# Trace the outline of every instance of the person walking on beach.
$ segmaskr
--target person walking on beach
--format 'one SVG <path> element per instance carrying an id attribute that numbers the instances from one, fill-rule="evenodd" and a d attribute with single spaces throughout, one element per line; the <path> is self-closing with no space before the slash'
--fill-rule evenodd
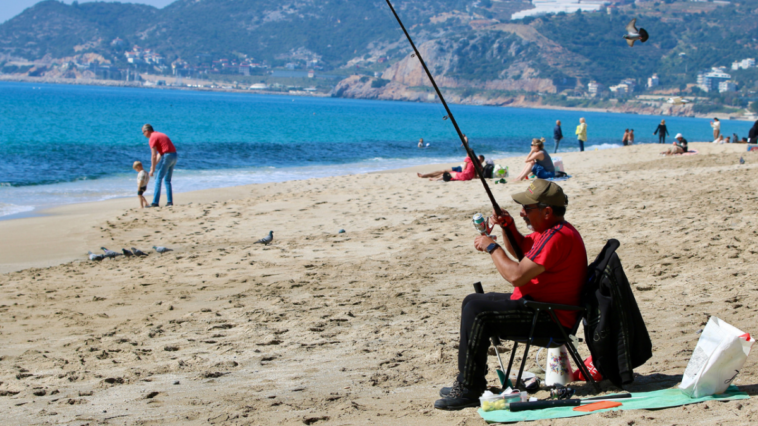
<path id="1" fill-rule="evenodd" d="M 133 164 L 133 169 L 138 172 L 137 180 L 138 194 L 138 200 L 139 198 L 141 208 L 144 208 L 148 206 L 148 203 L 143 194 L 147 190 L 147 186 L 149 182 L 149 177 L 148 173 L 144 169 L 142 163 L 139 161 L 135 161 Z"/>
<path id="2" fill-rule="evenodd" d="M 556 125 L 554 129 L 554 136 L 555 146 L 554 153 L 557 153 L 560 141 L 564 138 L 563 137 L 561 126 L 561 121 L 557 119 L 556 124 Z"/>
<path id="3" fill-rule="evenodd" d="M 628 145 L 629 135 L 629 129 L 625 129 L 625 130 L 624 134 L 622 138 L 622 142 L 623 146 L 627 146 Z"/>
<path id="4" fill-rule="evenodd" d="M 658 134 L 659 138 L 659 144 L 661 144 L 665 143 L 665 137 L 669 134 L 666 127 L 665 120 L 661 120 L 661 122 L 657 127 L 654 133 L 654 135 Z"/>
<path id="5" fill-rule="evenodd" d="M 584 144 L 587 139 L 587 125 L 584 118 L 580 118 L 580 123 L 577 127 L 575 132 L 577 136 L 578 142 L 580 147 L 580 151 L 584 152 Z"/>
<path id="6" fill-rule="evenodd" d="M 151 166 L 149 175 L 152 177 L 157 169 L 158 175 L 155 181 L 154 196 L 151 207 L 159 207 L 161 187 L 161 181 L 165 182 L 167 201 L 166 206 L 173 206 L 173 198 L 171 182 L 172 175 L 177 161 L 177 151 L 171 140 L 165 134 L 154 131 L 153 127 L 149 124 L 145 124 L 142 128 L 143 135 L 149 139 L 149 145 L 151 149 Z"/>
<path id="7" fill-rule="evenodd" d="M 714 118 L 714 120 L 710 122 L 710 124 L 713 130 L 713 138 L 714 140 L 718 139 L 718 138 L 720 134 L 720 122 L 718 118 Z"/>

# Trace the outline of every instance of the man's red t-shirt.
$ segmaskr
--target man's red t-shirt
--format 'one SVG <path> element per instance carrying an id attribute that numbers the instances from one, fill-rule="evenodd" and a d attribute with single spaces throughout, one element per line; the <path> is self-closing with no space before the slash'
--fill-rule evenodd
<path id="1" fill-rule="evenodd" d="M 575 228 L 567 222 L 562 222 L 541 233 L 535 232 L 524 237 L 521 247 L 527 258 L 544 267 L 545 271 L 523 286 L 515 288 L 510 300 L 516 300 L 528 295 L 536 301 L 548 303 L 556 303 L 570 305 L 578 305 L 580 301 L 580 294 L 586 280 L 587 268 L 587 257 L 583 239 Z M 569 311 L 555 311 L 559 320 L 566 327 L 573 327 L 576 317 L 576 313 Z"/>
<path id="2" fill-rule="evenodd" d="M 161 155 L 168 153 L 175 153 L 176 150 L 173 144 L 166 134 L 158 132 L 153 132 L 150 136 L 149 141 L 149 145 L 151 148 L 155 148 L 157 152 Z"/>

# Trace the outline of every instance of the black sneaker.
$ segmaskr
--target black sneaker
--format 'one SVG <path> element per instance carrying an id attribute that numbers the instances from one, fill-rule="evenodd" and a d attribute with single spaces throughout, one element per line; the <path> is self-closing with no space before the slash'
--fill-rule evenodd
<path id="1" fill-rule="evenodd" d="M 173 203 L 171 202 L 169 203 L 168 204 L 167 202 L 166 207 L 173 206 Z"/>
<path id="2" fill-rule="evenodd" d="M 446 396 L 436 401 L 434 405 L 435 409 L 448 410 L 460 410 L 464 408 L 479 406 L 479 398 L 483 392 L 476 390 L 470 390 L 464 387 L 456 380 L 453 386 L 448 391 Z M 444 388 L 440 392 L 441 395 L 444 389 Z"/>
<path id="3" fill-rule="evenodd" d="M 153 203 L 149 206 L 152 207 L 159 207 L 159 204 Z"/>

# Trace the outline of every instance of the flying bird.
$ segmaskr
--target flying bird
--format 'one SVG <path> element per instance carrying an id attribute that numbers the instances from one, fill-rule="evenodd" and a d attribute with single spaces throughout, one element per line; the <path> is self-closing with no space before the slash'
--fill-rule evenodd
<path id="1" fill-rule="evenodd" d="M 153 249 L 157 250 L 155 251 L 162 254 L 168 252 L 168 251 L 172 251 L 174 250 L 169 248 L 158 246 L 159 247 L 153 246 Z"/>
<path id="2" fill-rule="evenodd" d="M 122 248 L 122 252 L 126 257 L 130 257 L 135 255 L 130 251 L 124 248 Z"/>
<path id="3" fill-rule="evenodd" d="M 123 254 L 118 252 L 112 251 L 104 247 L 101 247 L 101 248 L 104 252 L 104 256 L 106 257 L 113 258 L 123 255 Z"/>
<path id="4" fill-rule="evenodd" d="M 88 250 L 89 260 L 94 261 L 99 261 L 103 260 L 105 256 L 100 254 L 96 254 Z"/>
<path id="5" fill-rule="evenodd" d="M 147 254 L 136 248 L 132 247 L 131 249 L 132 253 L 136 256 L 147 256 Z"/>
<path id="6" fill-rule="evenodd" d="M 256 244 L 260 243 L 266 245 L 267 245 L 273 241 L 273 231 L 270 231 L 268 235 L 268 236 L 265 237 L 260 239 L 253 244 Z"/>
<path id="7" fill-rule="evenodd" d="M 649 36 L 646 30 L 642 28 L 638 30 L 636 26 L 636 18 L 633 18 L 626 27 L 627 35 L 623 36 L 630 47 L 632 47 L 635 41 L 639 41 L 643 43 L 648 40 Z"/>

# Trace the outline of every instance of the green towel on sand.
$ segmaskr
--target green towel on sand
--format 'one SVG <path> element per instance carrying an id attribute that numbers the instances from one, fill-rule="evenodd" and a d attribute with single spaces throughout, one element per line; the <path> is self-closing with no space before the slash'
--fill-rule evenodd
<path id="1" fill-rule="evenodd" d="M 690 398 L 677 388 L 650 392 L 633 393 L 632 397 L 637 399 L 628 400 L 618 399 L 623 405 L 619 407 L 593 412 L 594 413 L 606 411 L 644 409 L 660 409 L 714 400 L 728 400 L 749 399 L 748 395 L 732 385 L 727 390 L 724 394 L 708 396 L 699 398 Z M 490 423 L 501 423 L 572 417 L 588 415 L 593 413 L 572 411 L 574 407 L 558 407 L 548 409 L 524 411 L 513 413 L 507 410 L 484 412 L 481 408 L 477 411 L 483 419 Z"/>

